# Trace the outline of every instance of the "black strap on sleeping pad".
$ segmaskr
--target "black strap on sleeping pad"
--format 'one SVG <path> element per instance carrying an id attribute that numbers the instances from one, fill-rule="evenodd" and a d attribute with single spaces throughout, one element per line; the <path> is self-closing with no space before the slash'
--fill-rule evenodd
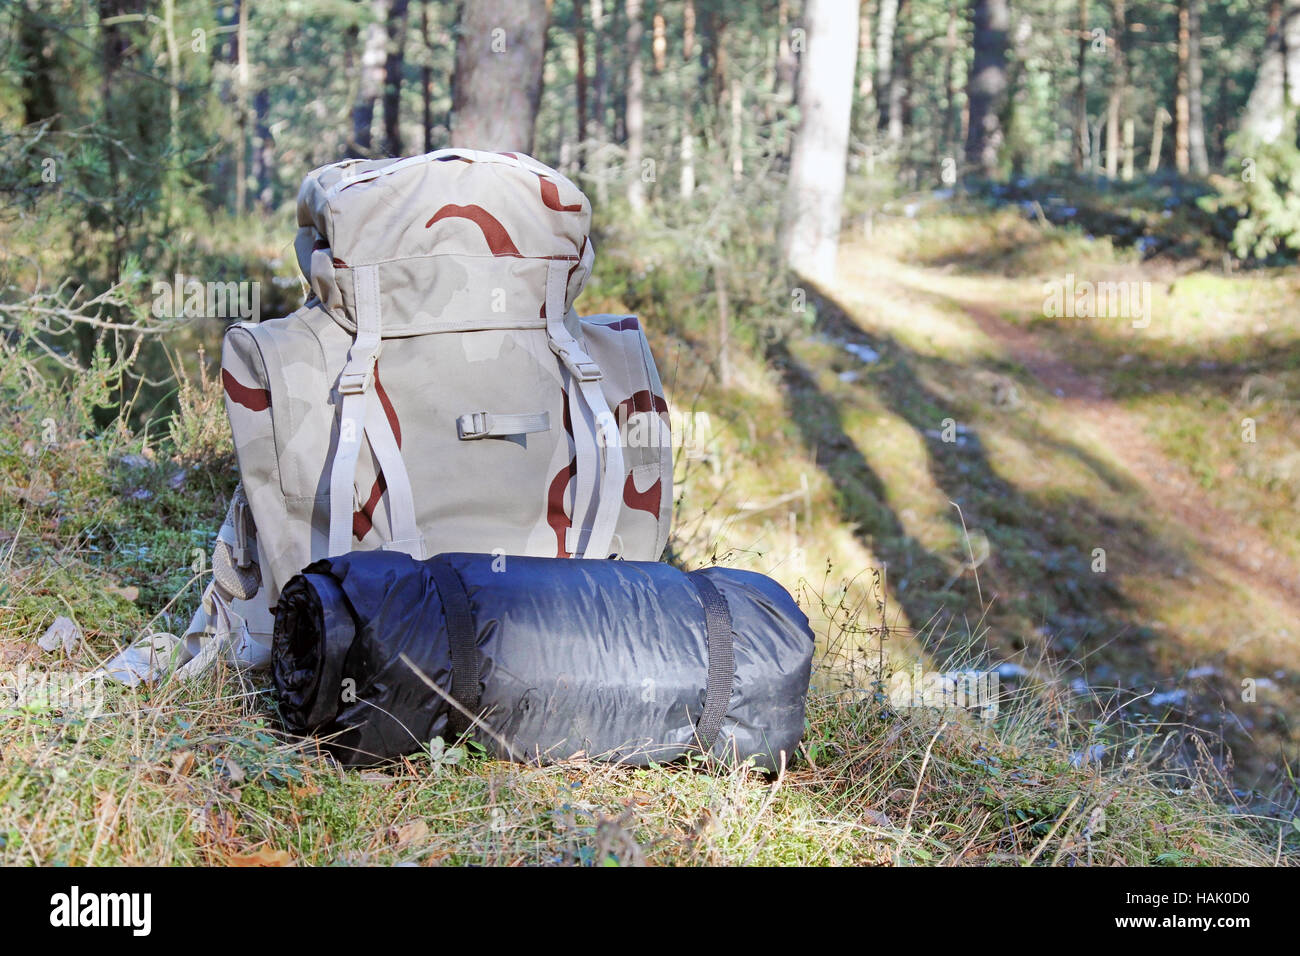
<path id="1" fill-rule="evenodd" d="M 702 749 L 708 753 L 716 740 L 729 705 L 735 671 L 732 623 L 729 607 L 725 599 L 702 571 L 688 572 L 688 577 L 697 589 L 705 611 L 707 631 L 708 672 L 704 708 L 696 727 L 697 738 Z"/>
<path id="2" fill-rule="evenodd" d="M 447 627 L 452 668 L 451 696 L 469 713 L 477 714 L 480 696 L 479 683 L 479 660 L 477 651 L 475 627 L 468 595 L 458 571 L 444 560 L 435 558 L 428 566 L 440 596 Z M 449 716 L 449 729 L 457 738 L 470 728 L 470 719 L 453 707 Z"/>

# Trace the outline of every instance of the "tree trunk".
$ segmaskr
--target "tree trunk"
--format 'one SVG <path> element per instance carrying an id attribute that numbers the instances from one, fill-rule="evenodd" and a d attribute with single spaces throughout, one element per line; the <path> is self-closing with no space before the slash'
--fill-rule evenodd
<path id="1" fill-rule="evenodd" d="M 1177 87 L 1174 116 L 1175 126 L 1175 166 L 1179 174 L 1187 174 L 1190 168 L 1189 101 L 1189 59 L 1190 55 L 1189 0 L 1179 0 L 1178 5 L 1177 50 Z"/>
<path id="2" fill-rule="evenodd" d="M 1249 138 L 1269 144 L 1277 139 L 1285 127 L 1287 107 L 1300 106 L 1300 0 L 1271 0 L 1269 34 L 1256 78 L 1240 127 Z"/>
<path id="3" fill-rule="evenodd" d="M 247 163 L 246 154 L 248 147 L 248 92 L 249 58 L 247 38 L 247 30 L 250 0 L 242 0 L 239 4 L 237 33 L 236 97 L 238 125 L 238 139 L 236 147 L 236 181 L 235 214 L 242 216 L 247 208 Z"/>
<path id="4" fill-rule="evenodd" d="M 723 255 L 719 254 L 713 258 L 712 267 L 718 315 L 717 369 L 719 384 L 724 388 L 729 387 L 731 378 L 729 356 L 730 322 L 730 309 L 728 289 L 728 272 Z"/>
<path id="5" fill-rule="evenodd" d="M 1087 112 L 1086 59 L 1089 42 L 1089 13 L 1088 0 L 1079 0 L 1077 29 L 1079 38 L 1077 57 L 1077 82 L 1074 95 L 1074 122 L 1073 155 L 1075 171 L 1081 173 L 1087 170 L 1089 163 L 1090 144 Z"/>
<path id="6" fill-rule="evenodd" d="M 872 99 L 874 88 L 874 59 L 872 22 L 871 15 L 872 0 L 866 0 L 860 3 L 859 42 L 857 70 L 859 75 L 859 81 L 857 93 L 858 99 L 864 104 Z M 787 0 L 782 0 L 783 6 Z M 789 46 L 787 41 L 786 45 L 787 51 Z"/>
<path id="7" fill-rule="evenodd" d="M 55 77 L 60 69 L 47 51 L 48 30 L 34 14 L 27 4 L 18 4 L 15 12 L 18 20 L 16 32 L 20 61 L 22 65 L 21 98 L 24 126 L 54 117 L 51 129 L 59 129 L 57 96 Z"/>
<path id="8" fill-rule="evenodd" d="M 958 0 L 949 0 L 947 29 L 944 46 L 943 89 L 945 106 L 940 137 L 941 149 L 947 157 L 958 144 L 957 137 L 960 121 L 957 108 L 958 88 L 954 66 L 957 53 L 959 18 Z"/>
<path id="9" fill-rule="evenodd" d="M 895 26 L 890 79 L 889 83 L 887 137 L 889 143 L 896 147 L 902 144 L 906 120 L 906 111 L 910 104 L 910 75 L 911 51 L 906 42 L 907 32 L 899 30 L 908 17 L 909 0 L 899 0 Z"/>
<path id="10" fill-rule="evenodd" d="M 594 52 L 594 72 L 593 76 L 590 133 L 596 141 L 591 156 L 591 173 L 596 185 L 597 201 L 603 206 L 609 202 L 609 186 L 606 172 L 607 166 L 606 150 L 610 137 L 607 124 L 607 98 L 608 78 L 604 51 L 606 46 L 604 0 L 591 0 L 591 33 Z"/>
<path id="11" fill-rule="evenodd" d="M 1000 110 L 1007 88 L 1006 63 L 1007 32 L 1010 22 L 1007 0 L 972 0 L 974 25 L 974 56 L 968 86 L 968 98 L 970 102 L 970 120 L 966 148 L 967 163 L 988 177 L 996 173 L 999 151 L 1004 135 L 1000 120 Z"/>
<path id="12" fill-rule="evenodd" d="M 693 122 L 694 88 L 693 64 L 695 48 L 695 9 L 693 0 L 686 0 L 683 11 L 683 56 L 684 64 L 682 78 L 679 160 L 680 165 L 679 182 L 679 196 L 685 200 L 692 199 L 695 187 L 695 146 Z"/>
<path id="13" fill-rule="evenodd" d="M 275 140 L 269 125 L 270 101 L 270 91 L 264 87 L 256 92 L 253 103 L 254 119 L 253 178 L 256 185 L 256 202 L 264 210 L 271 210 L 274 203 Z"/>
<path id="14" fill-rule="evenodd" d="M 1189 88 L 1189 141 L 1191 169 L 1197 176 L 1206 176 L 1210 172 L 1205 135 L 1203 100 L 1203 76 L 1201 54 L 1200 0 L 1189 0 L 1189 61 L 1188 66 Z"/>
<path id="15" fill-rule="evenodd" d="M 1135 122 L 1132 116 L 1128 116 L 1124 119 L 1123 128 L 1123 160 L 1121 170 L 1121 178 L 1125 181 L 1131 181 L 1134 177 L 1135 145 Z"/>
<path id="16" fill-rule="evenodd" d="M 533 152 L 536 117 L 541 95 L 543 62 L 550 7 L 549 0 L 474 0 L 463 5 L 457 38 L 451 140 L 453 145 L 481 149 Z"/>
<path id="17" fill-rule="evenodd" d="M 574 0 L 574 28 L 576 51 L 576 99 L 577 117 L 578 167 L 581 171 L 585 166 L 585 144 L 587 133 L 587 87 L 584 14 L 582 0 Z"/>
<path id="18" fill-rule="evenodd" d="M 591 0 L 592 37 L 594 50 L 594 71 L 592 93 L 592 118 L 594 122 L 595 131 L 605 140 L 609 139 L 606 122 L 606 110 L 608 79 L 604 51 L 606 44 L 604 36 L 604 21 L 603 0 Z"/>
<path id="19" fill-rule="evenodd" d="M 652 26 L 652 54 L 655 74 L 660 74 L 664 71 L 666 64 L 667 43 L 666 34 L 666 22 L 661 12 L 657 10 L 653 13 Z"/>
<path id="20" fill-rule="evenodd" d="M 788 105 L 794 99 L 797 67 L 797 58 L 790 43 L 789 4 L 788 0 L 778 0 L 778 26 L 776 66 L 773 88 L 774 98 L 778 106 Z"/>
<path id="21" fill-rule="evenodd" d="M 908 0 L 901 0 L 899 10 L 899 27 L 896 32 L 901 31 L 901 41 L 897 45 L 894 58 L 894 78 L 891 90 L 892 97 L 890 134 L 892 143 L 899 144 L 903 142 L 905 132 L 915 127 L 913 111 L 914 101 L 913 62 L 918 45 L 915 30 L 916 24 Z M 914 175 L 914 168 L 908 171 Z"/>
<path id="22" fill-rule="evenodd" d="M 1167 109 L 1157 104 L 1153 125 L 1152 142 L 1148 162 L 1147 171 L 1149 175 L 1157 172 L 1160 164 L 1164 127 L 1172 118 Z"/>
<path id="23" fill-rule="evenodd" d="M 387 37 L 383 99 L 385 138 L 385 149 L 389 156 L 400 156 L 404 153 L 400 124 L 400 102 L 409 0 L 390 0 L 391 4 L 388 14 Z"/>
<path id="24" fill-rule="evenodd" d="M 741 82 L 738 77 L 733 77 L 730 84 L 730 114 L 731 124 L 730 147 L 732 176 L 733 182 L 739 183 L 743 177 L 744 162 L 743 157 L 743 94 Z"/>
<path id="25" fill-rule="evenodd" d="M 1122 154 L 1121 133 L 1121 119 L 1124 111 L 1128 85 L 1126 0 L 1112 0 L 1112 13 L 1114 36 L 1114 74 L 1108 104 L 1106 144 L 1107 142 L 1106 174 L 1112 180 L 1118 177 Z"/>
<path id="26" fill-rule="evenodd" d="M 643 140 L 644 131 L 643 108 L 643 80 L 641 54 L 643 30 L 641 0 L 624 0 L 627 19 L 626 45 L 627 59 L 627 68 L 625 121 L 627 130 L 626 197 L 634 213 L 640 213 L 645 207 L 644 183 L 642 178 Z"/>
<path id="27" fill-rule="evenodd" d="M 705 59 L 708 69 L 701 78 L 707 90 L 707 101 L 719 117 L 726 101 L 727 91 L 727 78 L 726 21 L 722 8 L 707 7 L 703 19 L 703 29 L 705 41 Z"/>
<path id="28" fill-rule="evenodd" d="M 353 132 L 351 145 L 353 149 L 364 154 L 369 154 L 372 148 L 372 128 L 376 102 L 382 94 L 385 78 L 385 65 L 387 46 L 387 32 L 386 25 L 388 0 L 372 0 L 373 20 L 367 27 L 360 67 L 361 74 L 359 88 L 352 115 Z"/>
<path id="29" fill-rule="evenodd" d="M 430 0 L 421 0 L 421 34 L 423 46 L 421 60 L 421 102 L 422 106 L 421 117 L 423 136 L 423 151 L 427 153 L 433 151 L 432 138 L 432 68 L 430 60 L 432 49 L 430 38 L 428 17 Z"/>
<path id="30" fill-rule="evenodd" d="M 893 102 L 894 56 L 895 37 L 900 4 L 899 0 L 879 0 L 880 4 L 878 9 L 875 65 L 876 75 L 875 86 L 878 123 L 878 129 L 888 132 L 891 127 L 891 106 Z"/>
<path id="31" fill-rule="evenodd" d="M 834 281 L 846 168 L 857 49 L 858 0 L 807 0 L 804 13 L 808 44 L 798 80 L 799 127 L 794 140 L 783 220 L 786 225 L 782 238 L 785 261 L 790 268 L 819 284 Z"/>

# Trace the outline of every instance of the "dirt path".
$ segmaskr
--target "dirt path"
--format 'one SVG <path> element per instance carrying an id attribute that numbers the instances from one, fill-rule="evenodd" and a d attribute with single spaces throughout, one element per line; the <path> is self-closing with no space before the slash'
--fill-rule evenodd
<path id="1" fill-rule="evenodd" d="M 1246 580 L 1241 583 L 1267 592 L 1300 620 L 1300 569 L 1271 547 L 1262 534 L 1229 512 L 1215 505 L 1187 469 L 1164 455 L 1145 434 L 1138 418 L 1108 397 L 1104 381 L 1077 370 L 1047 349 L 1033 332 L 1002 319 L 987 308 L 967 301 L 958 302 L 979 329 L 1003 348 L 1011 358 L 1026 368 L 1045 388 L 1059 396 L 1066 408 L 1099 436 L 1105 436 L 1105 444 L 1124 465 L 1152 503 L 1185 528 L 1202 551 L 1218 567 Z"/>

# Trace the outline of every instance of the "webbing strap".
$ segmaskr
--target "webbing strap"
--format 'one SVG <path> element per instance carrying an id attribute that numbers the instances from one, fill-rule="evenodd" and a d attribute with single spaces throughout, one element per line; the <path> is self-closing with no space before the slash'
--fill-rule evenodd
<path id="1" fill-rule="evenodd" d="M 425 558 L 422 539 L 416 520 L 413 494 L 409 478 L 391 422 L 378 402 L 371 402 L 367 409 L 365 434 L 385 481 L 390 529 L 390 540 L 384 547 L 388 550 L 401 550 L 418 559 Z"/>
<path id="2" fill-rule="evenodd" d="M 356 267 L 354 276 L 356 335 L 337 385 L 340 398 L 339 437 L 330 469 L 330 498 L 329 557 L 351 552 L 353 528 L 352 516 L 356 506 L 355 485 L 356 466 L 363 436 L 370 445 L 387 487 L 391 547 L 423 559 L 423 546 L 416 519 L 411 486 L 392 425 L 382 409 L 369 400 L 374 383 L 376 363 L 382 347 L 380 293 L 378 266 Z"/>
<path id="3" fill-rule="evenodd" d="M 549 412 L 499 414 L 483 411 L 463 414 L 456 419 L 459 440 L 474 440 L 489 437 L 503 437 L 541 432 L 550 430 Z"/>
<path id="4" fill-rule="evenodd" d="M 725 599 L 702 571 L 689 572 L 688 576 L 696 588 L 704 608 L 707 628 L 708 670 L 704 708 L 696 727 L 697 738 L 703 751 L 707 753 L 713 747 L 730 703 L 735 670 L 732 623 L 729 607 Z"/>
<path id="5" fill-rule="evenodd" d="M 367 407 L 376 363 L 381 347 L 381 332 L 378 273 L 375 266 L 358 267 L 354 274 L 356 335 L 337 385 L 340 401 L 339 436 L 330 471 L 330 497 L 329 557 L 346 554 L 351 550 L 352 514 L 355 507 L 355 470 L 365 426 Z"/>
<path id="6" fill-rule="evenodd" d="M 479 659 L 475 626 L 468 595 L 458 572 L 444 559 L 438 558 L 427 564 L 439 593 L 447 626 L 452 672 L 451 696 L 467 711 L 477 715 L 480 695 L 479 678 Z M 452 734 L 457 738 L 470 728 L 470 720 L 454 707 L 449 716 L 449 727 Z"/>
<path id="7" fill-rule="evenodd" d="M 569 371 L 570 417 L 576 445 L 577 490 L 572 516 L 573 527 L 584 527 L 593 492 L 596 500 L 596 509 L 588 539 L 582 549 L 582 557 L 600 559 L 610 557 L 616 523 L 621 506 L 624 465 L 617 425 L 610 411 L 599 382 L 604 376 L 598 365 L 564 324 L 566 287 L 571 260 L 551 260 L 548 265 L 547 286 L 545 307 L 549 345 Z M 600 467 L 599 454 L 601 447 L 605 454 L 598 491 L 595 490 L 594 472 Z"/>

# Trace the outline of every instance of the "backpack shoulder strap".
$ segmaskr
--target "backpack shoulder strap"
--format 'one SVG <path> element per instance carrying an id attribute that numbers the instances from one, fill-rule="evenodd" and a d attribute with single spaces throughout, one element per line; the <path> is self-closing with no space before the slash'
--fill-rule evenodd
<path id="1" fill-rule="evenodd" d="M 377 361 L 382 347 L 382 325 L 378 265 L 367 265 L 354 268 L 355 305 L 357 332 L 337 384 L 340 403 L 338 439 L 330 469 L 329 556 L 349 553 L 352 544 L 356 465 L 363 434 L 373 451 L 386 485 L 391 538 L 386 547 L 424 558 L 422 540 L 417 526 L 410 482 L 392 425 L 379 407 L 369 400 L 376 378 Z"/>
<path id="2" fill-rule="evenodd" d="M 564 324 L 565 302 L 569 271 L 573 264 L 571 259 L 553 259 L 548 262 L 545 310 L 549 345 L 565 366 L 570 376 L 568 399 L 576 449 L 576 491 L 573 509 L 573 525 L 580 535 L 594 496 L 596 511 L 586 543 L 578 541 L 572 550 L 586 558 L 604 559 L 610 556 L 617 518 L 621 507 L 624 466 L 618 428 L 600 386 L 603 374 L 599 366 Z M 583 258 L 588 266 L 593 254 L 589 240 L 584 247 Z M 602 475 L 597 490 L 595 477 L 598 472 Z M 604 451 L 603 471 L 600 460 L 602 447 Z"/>

